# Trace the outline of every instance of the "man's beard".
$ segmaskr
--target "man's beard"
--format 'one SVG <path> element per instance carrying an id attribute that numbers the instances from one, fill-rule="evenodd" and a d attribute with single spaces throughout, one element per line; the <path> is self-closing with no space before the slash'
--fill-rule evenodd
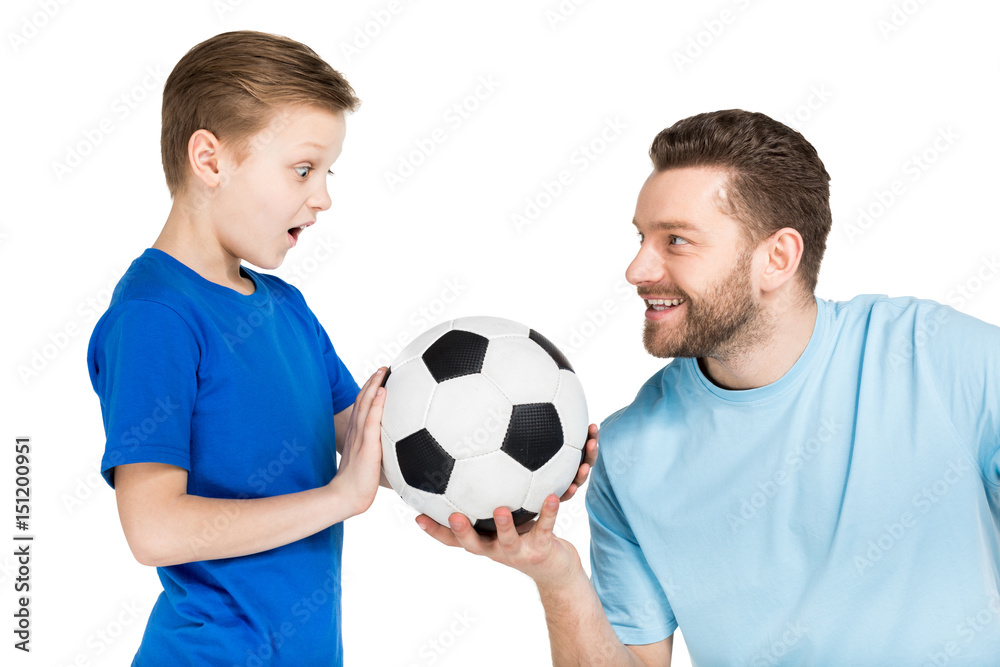
<path id="1" fill-rule="evenodd" d="M 765 338 L 767 328 L 760 304 L 754 299 L 750 277 L 752 252 L 749 248 L 742 251 L 732 272 L 694 301 L 685 292 L 676 293 L 685 301 L 680 307 L 686 310 L 680 324 L 672 326 L 649 320 L 644 322 L 643 343 L 648 353 L 658 358 L 681 357 L 730 357 Z"/>

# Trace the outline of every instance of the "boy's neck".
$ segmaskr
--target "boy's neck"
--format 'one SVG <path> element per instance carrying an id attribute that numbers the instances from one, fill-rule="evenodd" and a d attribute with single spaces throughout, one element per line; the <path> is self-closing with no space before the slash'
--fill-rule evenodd
<path id="1" fill-rule="evenodd" d="M 165 252 L 190 268 L 207 280 L 234 290 L 245 295 L 251 294 L 256 290 L 253 281 L 240 274 L 240 259 L 225 248 L 216 235 L 214 228 L 206 217 L 191 212 L 191 207 L 186 205 L 183 196 L 174 199 L 172 207 L 164 226 L 152 247 Z"/>

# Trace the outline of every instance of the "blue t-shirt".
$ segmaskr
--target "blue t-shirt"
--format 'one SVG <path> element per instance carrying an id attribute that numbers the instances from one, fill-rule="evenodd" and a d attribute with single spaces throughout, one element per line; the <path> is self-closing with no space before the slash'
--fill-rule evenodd
<path id="1" fill-rule="evenodd" d="M 592 581 L 618 637 L 627 645 L 660 642 L 680 627 L 695 665 L 1000 665 L 1000 329 L 932 301 L 865 295 L 844 303 L 820 300 L 813 335 L 799 359 L 779 380 L 763 387 L 740 391 L 722 389 L 707 379 L 695 358 L 676 358 L 642 386 L 632 404 L 607 418 L 600 429 L 600 454 L 586 494 L 591 526 Z"/>
<path id="2" fill-rule="evenodd" d="M 150 248 L 134 261 L 117 286 L 108 309 L 96 325 L 88 349 L 89 376 L 100 399 L 107 439 L 101 470 L 112 487 L 114 466 L 139 462 L 161 462 L 186 469 L 188 494 L 214 498 L 258 498 L 296 492 L 328 484 L 336 472 L 334 414 L 352 405 L 359 389 L 299 291 L 278 278 L 242 268 L 257 288 L 251 296 L 211 282 L 164 252 Z M 134 665 L 339 665 L 343 662 L 340 619 L 342 523 L 301 540 L 257 554 L 156 568 L 164 588 L 152 611 Z M 223 515 L 190 537 L 192 546 L 209 542 L 231 519 Z"/>

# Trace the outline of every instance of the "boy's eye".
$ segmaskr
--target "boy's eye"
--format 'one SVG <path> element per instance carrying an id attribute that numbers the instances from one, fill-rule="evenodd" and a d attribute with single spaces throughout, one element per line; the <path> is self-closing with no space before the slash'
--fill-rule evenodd
<path id="1" fill-rule="evenodd" d="M 313 167 L 305 166 L 298 166 L 293 168 L 301 178 L 306 178 Z"/>

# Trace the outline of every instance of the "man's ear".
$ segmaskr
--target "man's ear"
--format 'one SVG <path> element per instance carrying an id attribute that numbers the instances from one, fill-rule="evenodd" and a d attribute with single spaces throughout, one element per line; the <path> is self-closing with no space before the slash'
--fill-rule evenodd
<path id="1" fill-rule="evenodd" d="M 766 262 L 760 274 L 760 290 L 767 292 L 774 292 L 793 279 L 801 260 L 804 248 L 804 242 L 799 232 L 792 228 L 782 228 L 771 235 L 763 244 L 763 248 L 767 253 Z"/>
<path id="2" fill-rule="evenodd" d="M 217 137 L 212 133 L 204 129 L 199 129 L 191 135 L 188 145 L 188 160 L 195 177 L 207 186 L 211 188 L 218 186 L 222 180 L 222 176 L 219 164 L 221 145 Z"/>

